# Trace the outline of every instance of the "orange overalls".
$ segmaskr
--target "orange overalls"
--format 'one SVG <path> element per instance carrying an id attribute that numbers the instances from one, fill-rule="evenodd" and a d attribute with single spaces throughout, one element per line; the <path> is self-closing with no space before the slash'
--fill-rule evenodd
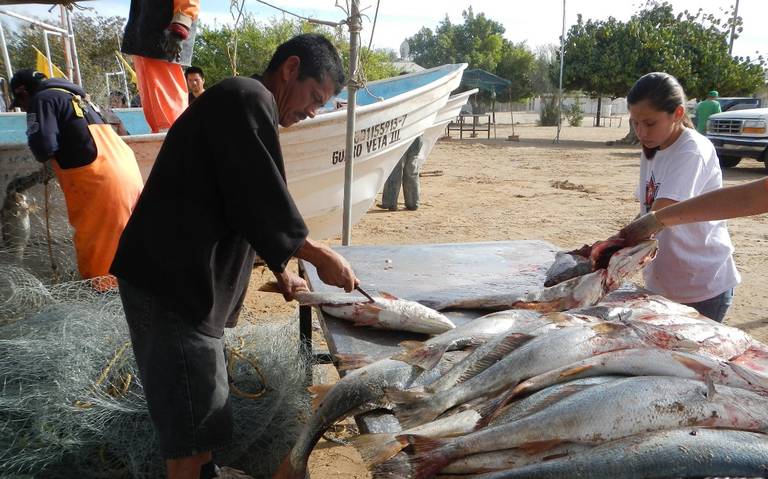
<path id="1" fill-rule="evenodd" d="M 97 156 L 91 164 L 75 168 L 62 169 L 54 159 L 52 164 L 64 194 L 69 220 L 74 229 L 74 244 L 77 256 L 78 270 L 84 279 L 97 279 L 92 283 L 95 289 L 102 291 L 117 287 L 114 276 L 107 276 L 116 251 L 120 237 L 143 188 L 143 181 L 133 152 L 114 131 L 109 124 L 93 124 L 88 127 L 97 148 Z"/>
<path id="2" fill-rule="evenodd" d="M 132 56 L 137 76 L 137 85 L 145 118 L 152 132 L 155 133 L 168 130 L 176 119 L 188 107 L 188 91 L 185 76 L 182 65 L 162 59 L 158 59 L 137 55 Z M 173 21 L 190 27 L 192 21 L 197 20 L 199 9 L 199 0 L 173 0 Z"/>

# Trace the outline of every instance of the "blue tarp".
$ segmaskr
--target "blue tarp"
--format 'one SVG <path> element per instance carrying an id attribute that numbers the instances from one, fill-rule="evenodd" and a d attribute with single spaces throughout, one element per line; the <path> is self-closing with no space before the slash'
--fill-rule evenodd
<path id="1" fill-rule="evenodd" d="M 511 85 L 511 81 L 505 79 L 494 74 L 481 69 L 474 69 L 472 70 L 466 70 L 463 74 L 461 85 L 471 88 L 478 88 L 482 90 L 493 92 L 497 94 L 502 92 Z"/>

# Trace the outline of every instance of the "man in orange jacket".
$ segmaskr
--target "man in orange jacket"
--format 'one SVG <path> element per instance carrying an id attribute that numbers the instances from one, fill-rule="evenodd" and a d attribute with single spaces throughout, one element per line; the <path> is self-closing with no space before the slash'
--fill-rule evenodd
<path id="1" fill-rule="evenodd" d="M 132 56 L 137 76 L 138 88 L 146 120 L 153 133 L 167 131 L 176 119 L 187 107 L 187 89 L 183 66 L 190 66 L 199 10 L 199 0 L 131 0 L 130 12 L 122 43 L 122 52 Z"/>

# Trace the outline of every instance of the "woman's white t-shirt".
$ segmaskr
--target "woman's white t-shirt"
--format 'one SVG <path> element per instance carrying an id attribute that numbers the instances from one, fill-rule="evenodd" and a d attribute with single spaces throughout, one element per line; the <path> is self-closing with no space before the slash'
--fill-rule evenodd
<path id="1" fill-rule="evenodd" d="M 657 236 L 659 244 L 657 256 L 643 271 L 646 287 L 654 292 L 681 303 L 694 303 L 715 297 L 737 285 L 741 280 L 732 257 L 733 247 L 724 221 L 709 221 L 675 226 L 664 229 Z M 649 212 L 654 201 L 663 198 L 679 202 L 722 187 L 722 176 L 715 148 L 708 139 L 692 129 L 684 128 L 683 133 L 671 146 L 657 152 L 651 161 L 641 154 L 640 179 L 636 195 L 641 204 L 641 213 Z"/>

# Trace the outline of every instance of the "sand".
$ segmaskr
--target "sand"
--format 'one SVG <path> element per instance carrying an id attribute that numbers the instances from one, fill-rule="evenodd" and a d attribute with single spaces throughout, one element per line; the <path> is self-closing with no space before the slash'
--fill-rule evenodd
<path id="1" fill-rule="evenodd" d="M 605 238 L 614 233 L 640 211 L 634 193 L 639 171 L 639 148 L 624 146 L 606 146 L 605 141 L 622 138 L 629 128 L 625 117 L 620 127 L 563 127 L 560 144 L 553 144 L 555 128 L 524 124 L 513 127 L 520 141 L 506 141 L 513 129 L 508 125 L 497 128 L 497 139 L 449 139 L 439 141 L 422 170 L 420 208 L 416 211 L 405 210 L 401 197 L 400 210 L 393 212 L 373 208 L 352 231 L 352 244 L 405 244 L 467 242 L 524 239 L 546 240 L 564 249 L 570 249 Z M 768 215 L 729 220 L 729 230 L 736 249 L 735 258 L 743 283 L 737 288 L 733 305 L 726 317 L 726 323 L 743 329 L 764 342 L 768 342 L 768 297 L 765 291 L 764 272 L 768 266 Z M 355 448 L 321 441 L 309 460 L 312 479 L 370 478 Z M 295 306 L 283 303 L 279 296 L 251 292 L 247 303 L 266 318 L 293 314 Z M 738 167 L 724 172 L 725 185 L 734 185 L 757 179 L 767 174 L 762 163 L 745 159 Z M 254 287 L 272 275 L 254 274 Z M 530 115 L 517 115 L 517 119 L 533 121 Z M 329 244 L 341 244 L 337 237 Z"/>

